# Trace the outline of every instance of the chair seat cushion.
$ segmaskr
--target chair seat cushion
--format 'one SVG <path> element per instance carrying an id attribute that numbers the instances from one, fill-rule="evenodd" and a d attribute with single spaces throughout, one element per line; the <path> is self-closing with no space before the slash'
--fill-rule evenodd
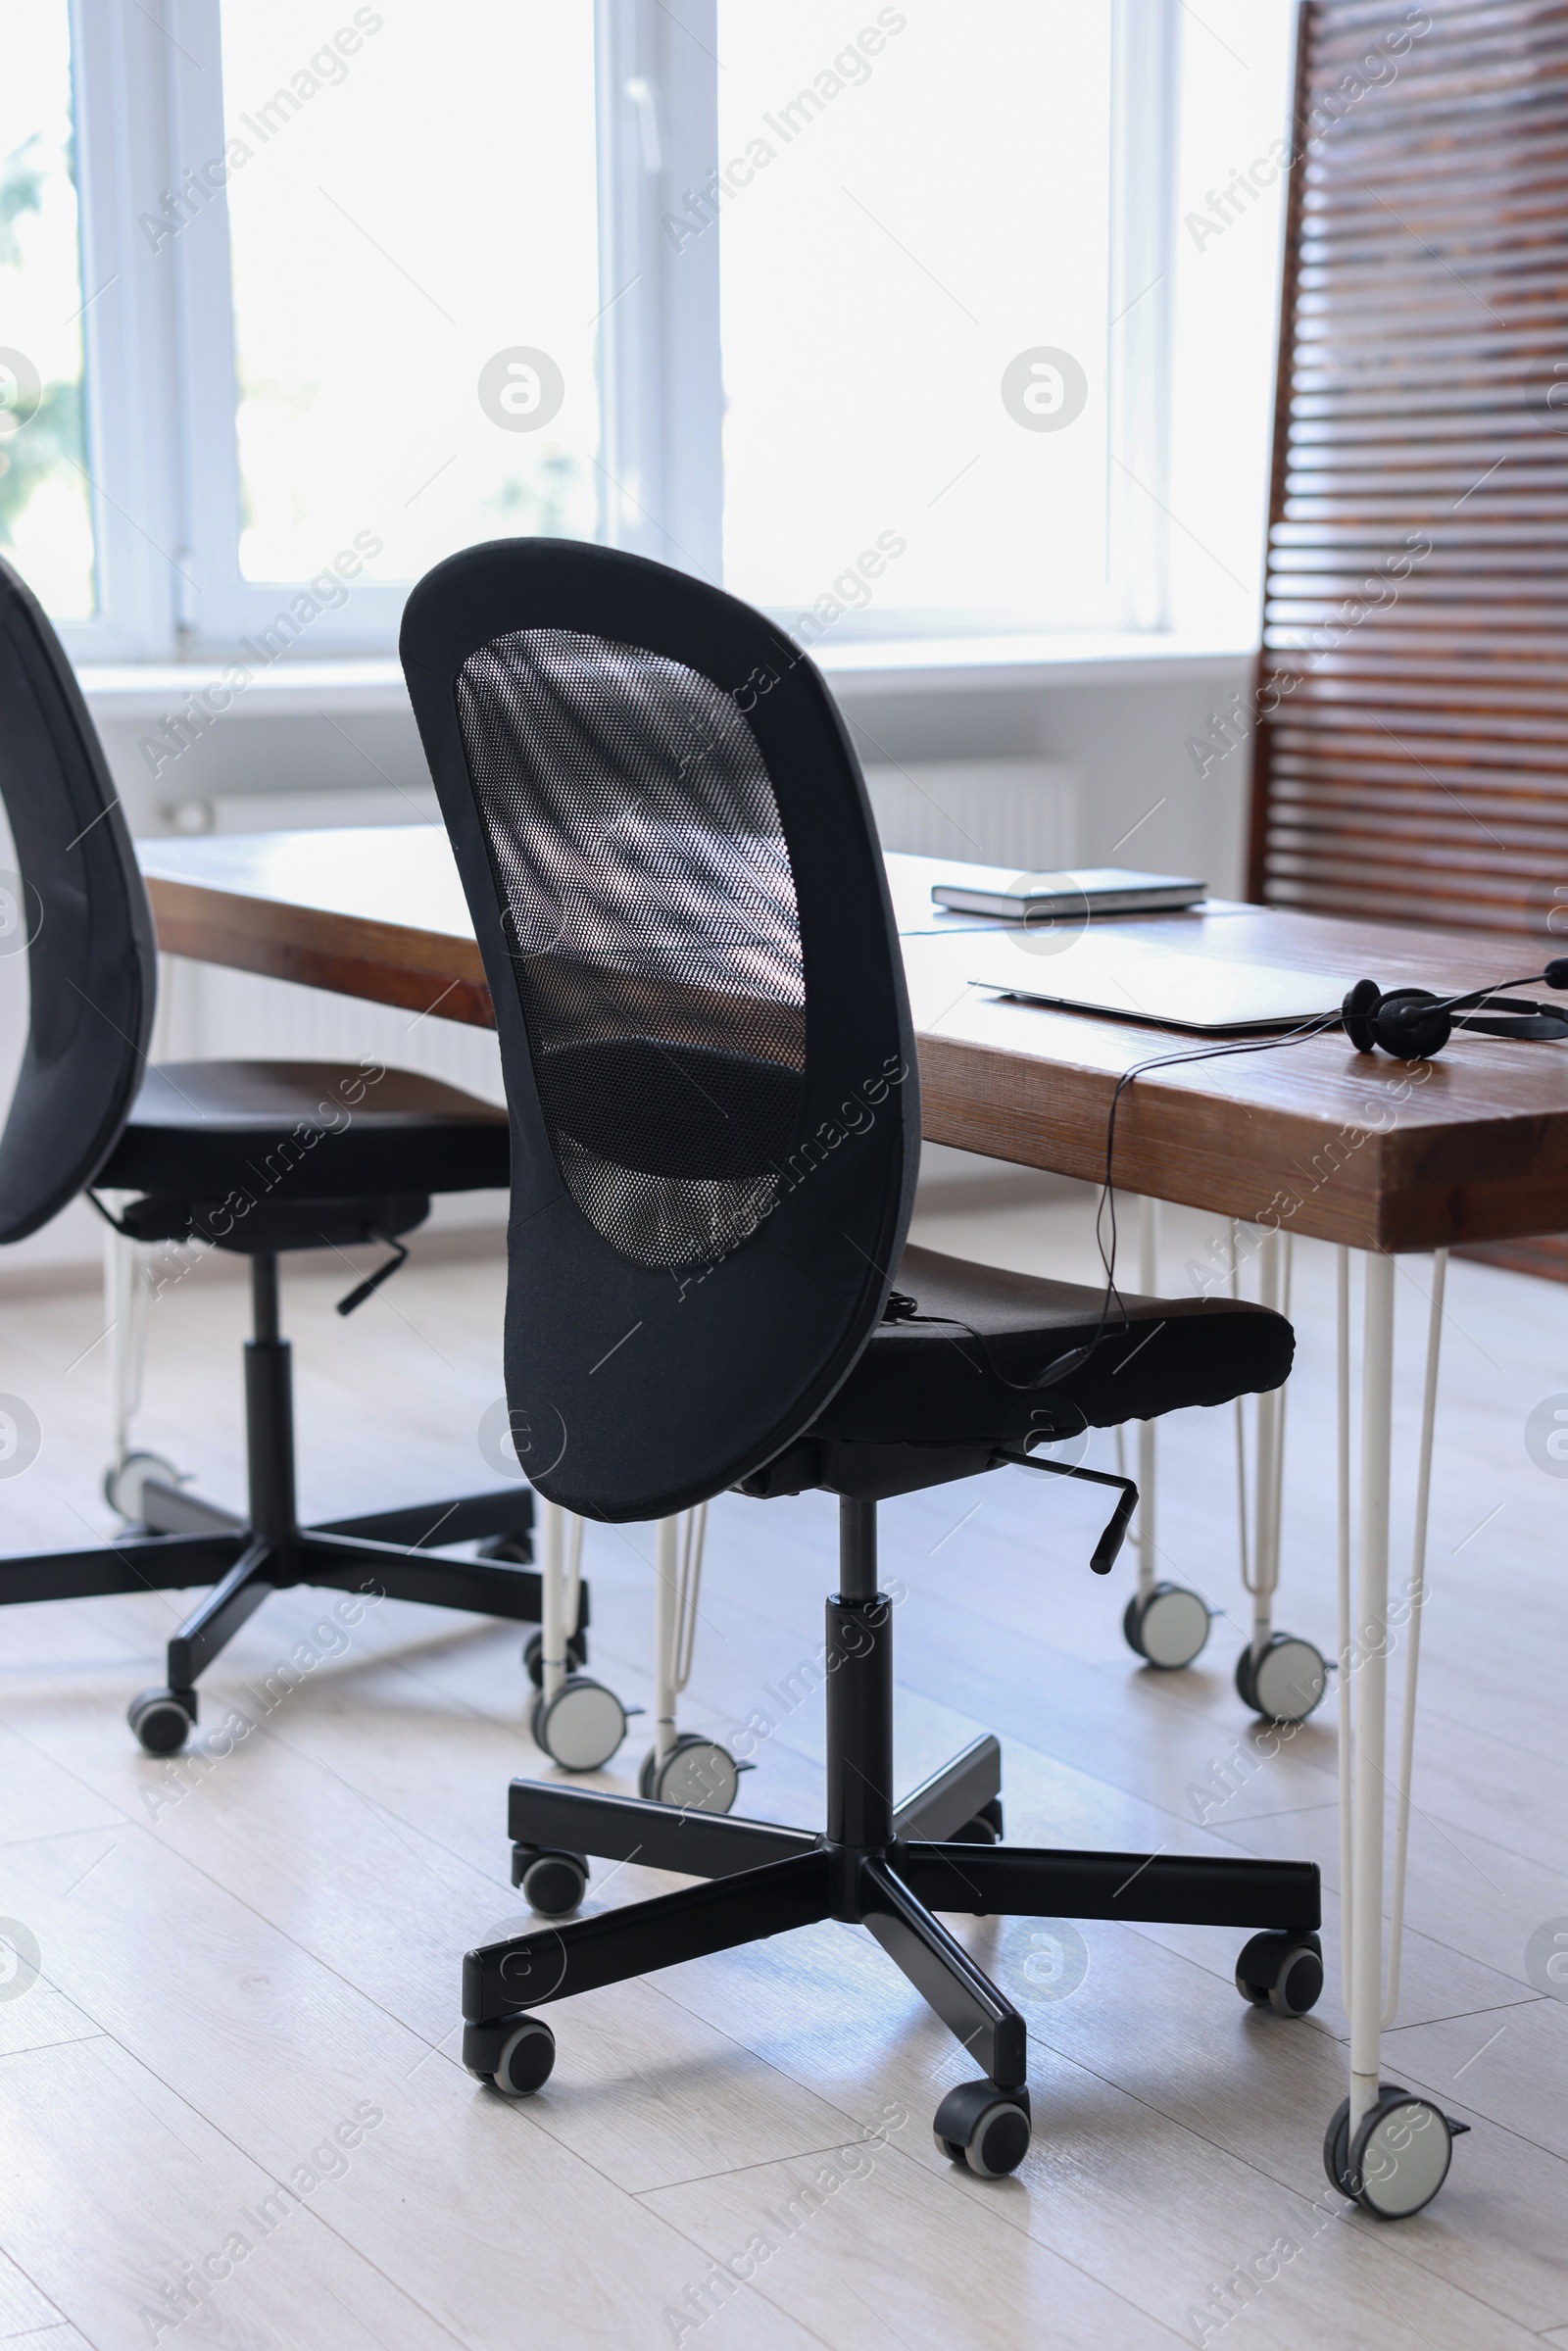
<path id="1" fill-rule="evenodd" d="M 851 1375 L 810 1428 L 810 1436 L 863 1445 L 1023 1445 L 1031 1436 L 1070 1434 L 1277 1388 L 1289 1375 L 1295 1347 L 1292 1326 L 1281 1316 L 1248 1301 L 1196 1298 L 1161 1299 L 1126 1295 L 1112 1301 L 1102 1337 L 1084 1362 L 1048 1386 L 1032 1382 L 1090 1342 L 1101 1324 L 1104 1290 L 1011 1273 L 910 1247 L 904 1253 L 894 1291 L 915 1299 L 919 1319 L 881 1322 Z"/>
<path id="2" fill-rule="evenodd" d="M 179 1062 L 148 1067 L 120 1143 L 95 1180 L 98 1187 L 212 1200 L 237 1191 L 253 1198 L 344 1200 L 370 1195 L 412 1195 L 508 1187 L 510 1176 L 508 1112 L 432 1077 L 376 1064 L 226 1060 Z"/>

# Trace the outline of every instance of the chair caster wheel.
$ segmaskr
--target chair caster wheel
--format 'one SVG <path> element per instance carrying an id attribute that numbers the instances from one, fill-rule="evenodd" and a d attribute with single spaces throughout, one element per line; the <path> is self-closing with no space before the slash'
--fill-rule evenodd
<path id="1" fill-rule="evenodd" d="M 575 1773 L 599 1770 L 615 1754 L 625 1736 L 628 1717 L 613 1691 L 585 1675 L 569 1674 L 552 1698 L 546 1699 L 542 1693 L 534 1700 L 530 1726 L 535 1742 L 562 1768 Z"/>
<path id="2" fill-rule="evenodd" d="M 1326 1692 L 1329 1667 L 1320 1651 L 1310 1641 L 1277 1631 L 1254 1662 L 1250 1644 L 1239 1654 L 1235 1671 L 1235 1685 L 1242 1701 L 1269 1723 L 1296 1723 L 1305 1720 L 1318 1706 Z"/>
<path id="3" fill-rule="evenodd" d="M 1299 2017 L 1309 2012 L 1320 1998 L 1324 1980 L 1320 1940 L 1317 1935 L 1266 1931 L 1251 1937 L 1239 1956 L 1236 1972 L 1237 1989 L 1254 2007 L 1268 2005 L 1281 2016 Z"/>
<path id="4" fill-rule="evenodd" d="M 535 1556 L 531 1533 L 523 1531 L 490 1538 L 479 1543 L 476 1555 L 481 1559 L 498 1561 L 509 1564 L 531 1565 Z"/>
<path id="5" fill-rule="evenodd" d="M 567 1851 L 522 1844 L 513 1844 L 513 1885 L 521 1890 L 533 1911 L 547 1918 L 566 1917 L 579 1908 L 589 1881 L 588 1857 Z"/>
<path id="6" fill-rule="evenodd" d="M 148 1450 L 132 1450 L 106 1471 L 103 1480 L 103 1493 L 110 1507 L 131 1525 L 144 1525 L 143 1488 L 150 1478 L 175 1487 L 185 1482 L 182 1473 L 165 1457 Z"/>
<path id="7" fill-rule="evenodd" d="M 1028 2088 L 1003 2089 L 984 2080 L 962 2083 L 945 2095 L 934 2118 L 933 2132 L 939 2150 L 955 2163 L 962 2163 L 979 2178 L 996 2179 L 1015 2171 L 1029 2150 L 1031 2128 Z"/>
<path id="8" fill-rule="evenodd" d="M 513 2097 L 529 2096 L 541 2088 L 553 2070 L 557 2048 L 551 2027 L 535 2016 L 516 2014 L 487 2025 L 465 2027 L 462 2061 L 469 2072 L 504 2094 Z"/>
<path id="9" fill-rule="evenodd" d="M 184 1698 L 168 1688 L 144 1690 L 131 1701 L 127 1709 L 127 1721 L 143 1749 L 151 1754 L 170 1755 L 181 1750 L 196 1719 L 194 1697 Z"/>
<path id="10" fill-rule="evenodd" d="M 993 1845 L 1002 1841 L 1004 1837 L 1004 1823 L 1002 1801 L 1000 1797 L 992 1799 L 980 1808 L 977 1813 L 951 1836 L 946 1841 Z"/>
<path id="11" fill-rule="evenodd" d="M 696 1733 L 680 1734 L 661 1765 L 657 1749 L 650 1750 L 639 1770 L 639 1793 L 643 1798 L 689 1810 L 726 1814 L 732 1809 L 738 1789 L 738 1766 L 724 1746 Z"/>
<path id="12" fill-rule="evenodd" d="M 522 1661 L 535 1690 L 543 1688 L 542 1632 L 535 1631 L 526 1640 L 521 1652 Z M 568 1673 L 578 1673 L 586 1666 L 588 1659 L 587 1634 L 579 1632 L 569 1637 L 566 1645 L 566 1660 Z"/>
<path id="13" fill-rule="evenodd" d="M 1325 2168 L 1333 2184 L 1380 2220 L 1407 2217 L 1425 2207 L 1435 2197 L 1447 2176 L 1454 2138 L 1467 2132 L 1471 2126 L 1448 2119 L 1427 2100 L 1391 2083 L 1381 2083 L 1379 2098 L 1352 2137 L 1348 2129 L 1349 2100 L 1343 2100 L 1331 2120 L 1324 2141 Z"/>
<path id="14" fill-rule="evenodd" d="M 1143 1598 L 1135 1594 L 1123 1616 L 1123 1633 L 1129 1646 L 1150 1665 L 1161 1671 L 1177 1671 L 1192 1664 L 1207 1643 L 1211 1613 L 1198 1593 L 1168 1582 L 1160 1582 Z"/>

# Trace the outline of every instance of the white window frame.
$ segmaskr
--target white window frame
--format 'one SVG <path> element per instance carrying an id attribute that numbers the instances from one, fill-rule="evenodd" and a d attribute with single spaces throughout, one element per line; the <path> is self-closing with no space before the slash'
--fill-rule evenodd
<path id="1" fill-rule="evenodd" d="M 287 607 L 293 584 L 246 582 L 239 569 L 239 482 L 226 205 L 220 184 L 172 238 L 148 229 L 189 170 L 223 152 L 219 0 L 72 0 L 82 249 L 88 462 L 98 563 L 98 615 L 61 630 L 74 659 L 95 663 L 220 661 Z M 676 250 L 661 224 L 715 168 L 717 157 L 717 0 L 595 0 L 600 214 L 599 536 L 718 581 L 723 502 L 718 242 L 722 227 Z M 1168 627 L 1163 510 L 1171 331 L 1169 281 L 1179 0 L 1115 0 L 1116 101 L 1112 139 L 1111 458 L 1106 488 L 1115 570 L 1129 582 L 1129 632 Z M 346 605 L 312 621 L 311 658 L 384 657 L 393 649 L 406 587 L 363 582 Z"/>
<path id="2" fill-rule="evenodd" d="M 155 270 L 149 243 L 133 231 L 148 144 L 161 137 L 166 94 L 165 39 L 157 24 L 124 0 L 72 0 L 71 19 L 83 305 L 84 424 L 96 560 L 97 612 L 91 619 L 61 625 L 68 649 L 75 660 L 102 662 L 170 658 L 175 646 L 172 590 L 178 563 L 178 414 L 172 396 L 171 360 L 175 348 L 173 290 L 168 273 Z"/>

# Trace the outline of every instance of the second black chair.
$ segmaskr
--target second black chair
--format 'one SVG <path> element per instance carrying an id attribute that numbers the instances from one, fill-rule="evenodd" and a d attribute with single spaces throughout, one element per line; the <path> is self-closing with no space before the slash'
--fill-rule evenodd
<path id="1" fill-rule="evenodd" d="M 401 1237 L 424 1221 L 432 1194 L 507 1186 L 510 1168 L 506 1113 L 438 1080 L 373 1063 L 202 1062 L 147 1065 L 158 974 L 151 913 L 127 827 L 89 714 L 58 639 L 25 583 L 0 562 L 0 788 L 20 868 L 19 909 L 30 979 L 30 1031 L 0 1146 L 0 1245 L 26 1238 L 83 1191 L 124 1195 L 113 1220 L 142 1242 L 204 1243 L 250 1257 L 255 1328 L 244 1352 L 249 1501 L 244 1517 L 155 1478 L 140 1484 L 141 1528 L 106 1543 L 0 1560 L 0 1603 L 212 1586 L 168 1644 L 168 1682 L 131 1701 L 130 1725 L 150 1752 L 178 1750 L 197 1718 L 197 1679 L 270 1592 L 296 1585 L 361 1590 L 537 1624 L 540 1577 L 526 1564 L 533 1496 L 520 1481 L 499 1491 L 302 1527 L 296 1505 L 290 1348 L 279 1328 L 278 1252 L 385 1245 L 394 1254 L 341 1303 L 348 1310 L 404 1258 Z M 452 1560 L 434 1552 L 481 1538 L 506 1555 Z"/>
<path id="2" fill-rule="evenodd" d="M 877 1504 L 884 1498 L 1020 1462 L 1047 1440 L 1278 1386 L 1290 1371 L 1294 1334 L 1280 1316 L 1232 1300 L 1121 1298 L 906 1249 L 921 1134 L 914 1040 L 881 858 L 857 760 L 812 664 L 762 616 L 687 576 L 601 548 L 515 539 L 455 557 L 425 578 L 407 606 L 402 658 L 495 999 L 512 1125 L 514 1184 L 505 1359 L 514 1432 L 539 1492 L 578 1514 L 619 1522 L 660 1518 L 733 1488 L 760 1497 L 822 1488 L 840 1496 L 840 1578 L 826 1611 L 827 1819 L 821 1834 L 520 1780 L 511 1789 L 514 1878 L 547 1915 L 576 1907 L 591 1855 L 662 1867 L 710 1882 L 488 1945 L 464 1962 L 465 2063 L 506 2093 L 535 2091 L 553 2070 L 556 2039 L 540 2009 L 572 1994 L 829 1918 L 863 1925 L 968 2050 L 980 2076 L 944 2098 L 934 2128 L 945 2151 L 987 2177 L 1015 2169 L 1030 2138 L 1025 2022 L 936 1913 L 1195 1922 L 1254 1929 L 1238 1967 L 1247 1999 L 1299 2014 L 1321 1989 L 1318 1871 L 1309 1863 L 1001 1846 L 999 1745 L 987 1736 L 900 1805 L 893 1796 L 893 1623 L 877 1578 Z M 1095 1563 L 1109 1566 L 1132 1496 L 1127 1488 Z"/>

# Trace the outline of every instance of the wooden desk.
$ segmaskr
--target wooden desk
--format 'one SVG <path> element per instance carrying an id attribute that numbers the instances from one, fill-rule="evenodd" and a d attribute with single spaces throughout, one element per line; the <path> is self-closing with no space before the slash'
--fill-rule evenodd
<path id="1" fill-rule="evenodd" d="M 1359 1056 L 1338 1035 L 1277 1051 L 1149 1074 L 1126 1092 L 1117 1115 L 1117 1188 L 1367 1249 L 1418 1251 L 1568 1228 L 1568 1053 L 1467 1037 L 1413 1072 L 1384 1057 Z M 165 950 L 475 1025 L 494 1025 L 489 996 L 451 853 L 440 828 L 414 826 L 143 843 L 140 852 Z M 1115 1082 L 1133 1063 L 1181 1044 L 1169 1031 L 1046 1010 L 974 990 L 977 926 L 936 914 L 928 894 L 939 860 L 889 857 L 917 1033 L 927 1139 L 1093 1181 L 1103 1177 L 1106 1115 Z M 1452 990 L 1503 977 L 1532 960 L 1530 948 L 1249 906 L 1121 924 L 1127 934 L 1331 975 L 1336 995 L 1357 977 Z"/>
<path id="2" fill-rule="evenodd" d="M 1350 2024 L 1350 2126 L 1376 2101 L 1383 1985 L 1384 1835 L 1395 1251 L 1437 1249 L 1416 1506 L 1418 1575 L 1423 1561 L 1444 1268 L 1450 1244 L 1506 1239 L 1568 1226 L 1568 1059 L 1560 1051 L 1467 1037 L 1415 1068 L 1353 1053 L 1340 1035 L 1302 1045 L 1150 1074 L 1126 1092 L 1118 1115 L 1115 1179 L 1126 1190 L 1341 1244 L 1341 1398 L 1340 1727 L 1342 1785 L 1354 1787 L 1345 1817 L 1343 1909 Z M 491 1003 L 445 834 L 433 827 L 153 842 L 141 850 L 162 946 L 168 951 L 470 1023 L 492 1025 Z M 928 895 L 937 860 L 888 858 L 918 1035 L 925 1134 L 933 1140 L 1094 1181 L 1103 1176 L 1106 1115 L 1116 1081 L 1134 1063 L 1181 1043 L 1170 1031 L 1040 1009 L 973 987 L 974 970 L 998 949 L 992 927 L 937 916 Z M 1450 991 L 1499 980 L 1531 958 L 1527 949 L 1259 907 L 1225 906 L 1125 925 L 1125 933 L 1332 976 L 1335 999 L 1359 975 Z M 1350 1647 L 1348 1249 L 1365 1251 L 1356 1656 Z M 1394 1917 L 1400 1916 L 1419 1598 L 1411 1594 Z M 1253 1658 L 1270 1623 L 1265 1596 L 1255 1620 Z M 1264 1510 L 1260 1500 L 1257 1585 L 1262 1585 Z M 1277 1428 L 1265 1397 L 1258 1430 Z"/>

